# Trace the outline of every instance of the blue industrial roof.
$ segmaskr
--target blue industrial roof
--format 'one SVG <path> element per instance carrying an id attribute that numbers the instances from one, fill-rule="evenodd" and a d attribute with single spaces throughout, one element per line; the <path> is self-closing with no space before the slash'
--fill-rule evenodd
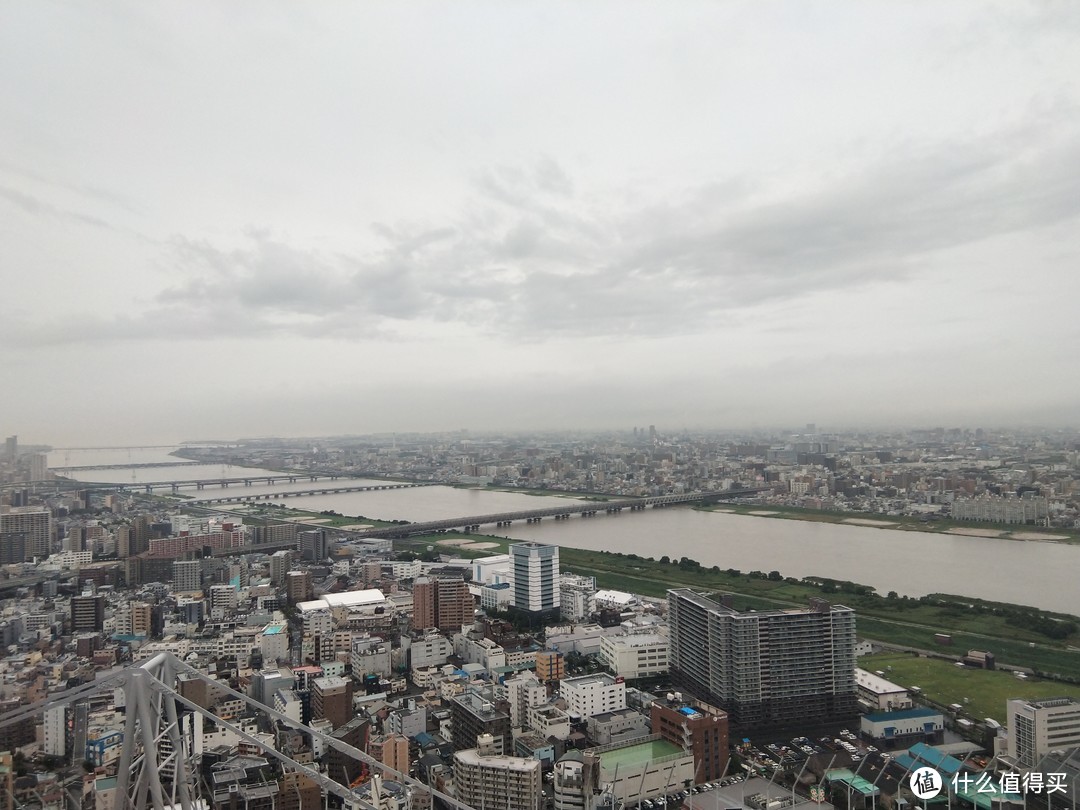
<path id="1" fill-rule="evenodd" d="M 917 743 L 909 749 L 910 754 L 920 761 L 944 773 L 953 774 L 959 772 L 963 765 L 961 761 L 942 752 L 931 746 L 924 743 Z"/>
<path id="2" fill-rule="evenodd" d="M 865 715 L 865 719 L 874 723 L 912 719 L 923 717 L 942 717 L 941 713 L 933 709 L 921 708 L 912 709 L 888 712 L 883 712 Z"/>

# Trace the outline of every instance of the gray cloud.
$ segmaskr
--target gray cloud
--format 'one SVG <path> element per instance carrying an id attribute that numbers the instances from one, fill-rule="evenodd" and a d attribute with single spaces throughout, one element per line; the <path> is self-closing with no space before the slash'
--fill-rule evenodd
<path id="1" fill-rule="evenodd" d="M 1014 231 L 1045 226 L 1080 215 L 1080 141 L 1071 136 L 1021 144 L 994 142 L 901 149 L 877 166 L 772 201 L 745 179 L 699 185 L 678 196 L 634 208 L 608 210 L 602 201 L 574 201 L 572 181 L 555 161 L 546 157 L 530 168 L 495 168 L 479 177 L 472 209 L 453 222 L 421 228 L 372 224 L 385 246 L 364 256 L 335 254 L 290 244 L 266 230 L 249 229 L 244 247 L 223 249 L 204 239 L 176 237 L 168 244 L 168 260 L 177 281 L 159 295 L 156 310 L 101 321 L 92 332 L 100 340 L 163 337 L 162 322 L 229 323 L 228 329 L 179 332 L 191 338 L 277 334 L 365 339 L 394 321 L 458 322 L 504 340 L 540 341 L 562 336 L 691 334 L 757 306 L 820 292 L 910 279 L 925 255 Z M 62 342 L 75 336 L 62 328 L 8 326 L 9 337 L 25 343 Z M 30 212 L 50 216 L 74 216 L 1 188 L 0 193 Z"/>

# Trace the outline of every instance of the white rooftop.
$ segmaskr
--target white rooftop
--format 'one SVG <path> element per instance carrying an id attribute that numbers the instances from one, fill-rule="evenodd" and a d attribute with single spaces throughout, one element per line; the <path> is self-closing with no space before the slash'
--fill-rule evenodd
<path id="1" fill-rule="evenodd" d="M 630 603 L 634 600 L 634 596 L 629 593 L 612 590 L 600 590 L 596 592 L 595 597 L 598 602 L 606 602 L 625 605 Z"/>
<path id="2" fill-rule="evenodd" d="M 347 607 L 365 605 L 383 602 L 387 599 L 380 589 L 366 589 L 362 590 L 339 593 L 326 594 L 322 596 L 322 600 L 331 607 Z"/>

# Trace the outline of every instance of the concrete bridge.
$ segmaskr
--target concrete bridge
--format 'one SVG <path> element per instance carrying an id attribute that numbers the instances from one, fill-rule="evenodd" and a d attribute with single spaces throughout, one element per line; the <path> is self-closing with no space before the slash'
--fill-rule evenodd
<path id="1" fill-rule="evenodd" d="M 404 538 L 414 535 L 437 533 L 453 530 L 475 532 L 483 525 L 508 526 L 517 520 L 524 520 L 528 523 L 537 523 L 547 516 L 563 521 L 578 513 L 584 518 L 591 518 L 602 512 L 610 514 L 626 511 L 643 511 L 648 508 L 659 508 L 697 502 L 749 496 L 771 491 L 771 486 L 731 490 L 589 503 L 448 519 L 418 523 L 407 523 L 356 531 L 347 531 L 325 526 L 318 527 L 338 534 L 345 541 L 369 538 Z M 264 553 L 276 550 L 296 548 L 295 542 L 279 542 L 216 550 L 213 556 L 226 556 L 250 553 Z"/>
<path id="2" fill-rule="evenodd" d="M 289 490 L 280 492 L 192 499 L 183 501 L 181 505 L 186 506 L 204 506 L 218 504 L 241 503 L 305 496 L 333 494 L 382 490 L 390 490 L 432 486 L 439 485 L 434 482 L 409 482 L 372 485 L 359 485 L 298 490 Z"/>
<path id="3" fill-rule="evenodd" d="M 483 525 L 508 526 L 515 521 L 523 520 L 529 523 L 539 522 L 547 516 L 560 520 L 568 519 L 576 513 L 588 519 L 602 512 L 609 514 L 626 511 L 641 511 L 651 507 L 656 508 L 705 501 L 754 495 L 771 490 L 770 486 L 753 488 L 606 501 L 592 502 L 545 508 L 415 523 L 402 524 L 350 533 L 353 538 L 375 537 L 388 538 L 402 538 L 413 535 L 452 530 L 475 532 Z"/>
<path id="4" fill-rule="evenodd" d="M 96 465 L 64 466 L 50 467 L 50 471 L 63 473 L 70 472 L 102 470 L 133 469 L 188 466 L 205 464 L 204 462 L 187 460 L 179 460 L 172 462 L 154 462 Z"/>

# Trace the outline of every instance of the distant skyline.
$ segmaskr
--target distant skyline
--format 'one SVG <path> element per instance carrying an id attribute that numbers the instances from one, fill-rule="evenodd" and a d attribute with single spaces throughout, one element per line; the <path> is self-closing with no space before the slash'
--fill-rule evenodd
<path id="1" fill-rule="evenodd" d="M 1 433 L 55 446 L 169 443 L 202 436 L 320 436 L 405 431 L 571 429 L 665 426 L 664 430 L 818 425 L 1076 425 L 1080 420 L 1080 5 L 1063 3 L 846 4 L 822 2 L 290 4 L 69 3 L 17 1 L 5 7 L 0 28 L 0 261 Z"/>

